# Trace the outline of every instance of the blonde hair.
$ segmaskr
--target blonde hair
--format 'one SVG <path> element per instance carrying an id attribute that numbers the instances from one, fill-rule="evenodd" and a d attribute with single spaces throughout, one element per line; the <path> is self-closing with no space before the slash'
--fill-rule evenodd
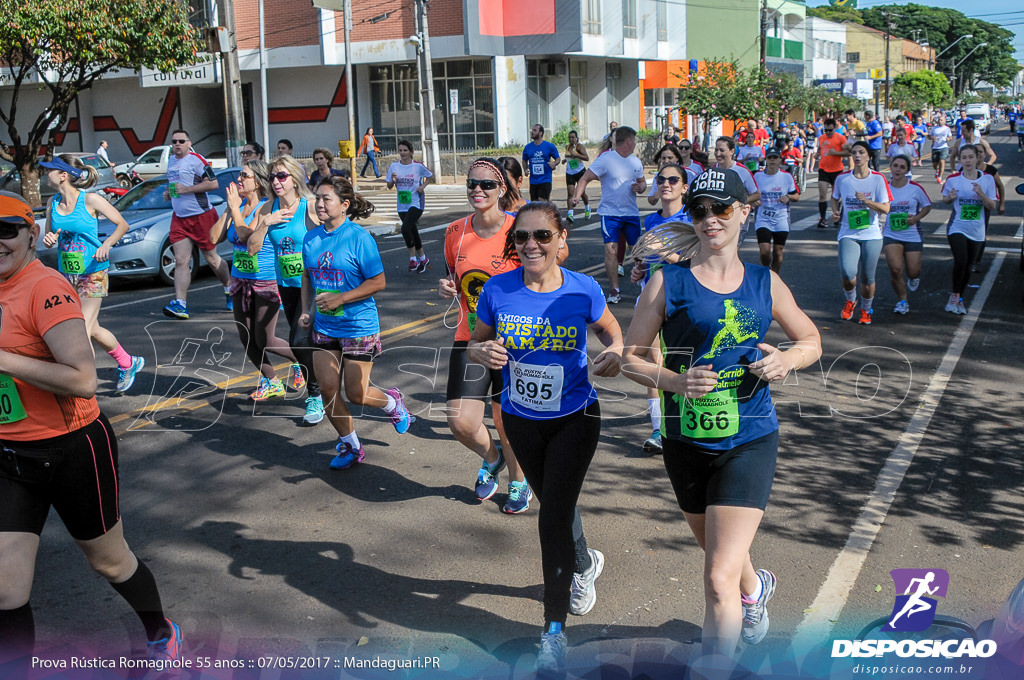
<path id="1" fill-rule="evenodd" d="M 315 198 L 307 185 L 308 180 L 303 166 L 290 155 L 284 155 L 274 159 L 269 164 L 269 174 L 271 182 L 271 191 L 273 194 L 272 177 L 279 167 L 291 175 L 297 192 L 300 197 L 309 200 Z"/>
<path id="2" fill-rule="evenodd" d="M 67 153 L 56 156 L 76 169 L 85 172 L 80 178 L 74 178 L 69 172 L 69 182 L 75 187 L 79 189 L 87 189 L 95 185 L 98 180 L 98 171 L 91 166 L 87 165 L 78 157 Z"/>
<path id="3" fill-rule="evenodd" d="M 688 222 L 676 221 L 669 221 L 661 224 L 644 233 L 638 240 L 631 253 L 631 258 L 644 262 L 666 261 L 667 256 L 678 255 L 680 260 L 690 260 L 700 252 L 700 241 L 692 224 Z"/>

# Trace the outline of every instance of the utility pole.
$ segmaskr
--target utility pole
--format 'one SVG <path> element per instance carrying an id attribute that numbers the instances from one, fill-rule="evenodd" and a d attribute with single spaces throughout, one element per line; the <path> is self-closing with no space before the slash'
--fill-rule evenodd
<path id="1" fill-rule="evenodd" d="M 760 68 L 762 72 L 766 71 L 766 59 L 767 53 L 766 49 L 767 29 L 768 14 L 767 13 L 767 0 L 762 0 L 760 19 Z"/>
<path id="2" fill-rule="evenodd" d="M 219 23 L 226 31 L 227 46 L 221 45 L 222 52 L 221 56 L 222 64 L 226 121 L 225 132 L 225 149 L 229 167 L 234 167 L 241 164 L 240 150 L 245 144 L 240 72 L 237 48 L 233 0 L 218 0 Z"/>
<path id="3" fill-rule="evenodd" d="M 429 31 L 428 24 L 429 0 L 415 0 L 417 37 L 420 43 L 416 45 L 418 59 L 417 70 L 419 77 L 421 118 L 423 122 L 422 130 L 423 160 L 424 164 L 440 182 L 441 175 L 440 152 L 436 123 L 434 117 L 435 105 Z M 454 150 L 455 132 L 453 128 L 452 135 Z"/>
<path id="4" fill-rule="evenodd" d="M 355 168 L 356 164 L 355 153 L 355 117 L 354 113 L 355 103 L 353 93 L 351 40 L 352 22 L 352 0 L 344 0 L 343 11 L 344 30 L 343 28 L 345 59 L 346 103 L 346 108 L 348 127 L 348 138 L 353 147 L 353 155 L 349 160 L 350 177 L 354 185 L 356 178 Z"/>
<path id="5" fill-rule="evenodd" d="M 885 43 L 885 61 L 884 106 L 883 116 L 889 116 L 890 100 L 890 32 L 893 26 L 889 19 L 889 13 L 883 11 L 883 15 L 886 20 Z"/>

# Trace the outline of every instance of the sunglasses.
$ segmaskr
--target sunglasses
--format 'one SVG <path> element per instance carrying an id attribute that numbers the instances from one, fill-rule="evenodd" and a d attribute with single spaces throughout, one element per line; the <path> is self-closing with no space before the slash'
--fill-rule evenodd
<path id="1" fill-rule="evenodd" d="M 691 146 L 687 145 L 686 146 L 680 145 L 678 145 L 678 148 L 683 151 L 687 151 L 691 149 Z"/>
<path id="2" fill-rule="evenodd" d="M 240 172 L 238 176 L 239 179 L 251 179 L 255 177 L 255 175 L 243 172 Z"/>
<path id="3" fill-rule="evenodd" d="M 0 221 L 0 240 L 8 240 L 16 238 L 21 228 L 28 228 L 28 225 L 23 222 L 16 223 L 3 221 Z"/>
<path id="4" fill-rule="evenodd" d="M 661 185 L 667 182 L 669 185 L 674 186 L 678 184 L 682 181 L 682 178 L 678 176 L 667 176 L 657 175 L 655 178 L 656 184 Z"/>
<path id="5" fill-rule="evenodd" d="M 257 153 L 255 151 L 251 150 L 242 150 L 239 155 L 245 156 L 249 156 L 254 155 Z"/>
<path id="6" fill-rule="evenodd" d="M 729 219 L 733 214 L 735 210 L 734 205 L 718 202 L 708 205 L 698 204 L 691 207 L 689 211 L 692 218 L 697 221 L 705 219 L 709 214 L 713 214 L 717 217 L 724 219 Z"/>
<path id="7" fill-rule="evenodd" d="M 184 140 L 176 139 L 172 139 L 171 142 L 173 144 L 186 144 L 190 141 L 186 139 Z"/>
<path id="8" fill-rule="evenodd" d="M 824 132 L 827 133 L 834 132 L 835 130 L 835 128 L 824 128 Z"/>
<path id="9" fill-rule="evenodd" d="M 270 175 L 270 178 L 275 179 L 283 183 L 288 179 L 292 177 L 290 173 L 282 171 L 278 172 Z"/>
<path id="10" fill-rule="evenodd" d="M 525 245 L 531 237 L 539 244 L 549 244 L 555 236 L 557 232 L 549 229 L 540 229 L 533 231 L 515 230 L 513 233 L 514 242 L 518 245 Z"/>
<path id="11" fill-rule="evenodd" d="M 499 183 L 495 180 L 484 179 L 486 180 L 467 179 L 466 184 L 467 189 L 471 190 L 477 187 L 479 187 L 485 191 L 489 191 L 497 189 L 499 187 Z"/>

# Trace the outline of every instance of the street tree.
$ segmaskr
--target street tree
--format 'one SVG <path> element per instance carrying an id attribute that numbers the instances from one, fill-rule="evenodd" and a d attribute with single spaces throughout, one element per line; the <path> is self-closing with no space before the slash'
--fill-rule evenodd
<path id="1" fill-rule="evenodd" d="M 56 129 L 67 121 L 69 107 L 78 93 L 91 87 L 97 79 L 116 69 L 138 70 L 143 67 L 169 72 L 181 65 L 195 62 L 200 44 L 200 32 L 189 24 L 186 4 L 172 0 L 0 0 L 0 14 L 6 18 L 0 24 L 0 58 L 6 65 L 12 88 L 6 92 L 0 108 L 0 120 L 6 127 L 12 145 L 0 151 L 0 156 L 14 163 L 21 175 L 24 197 L 34 206 L 40 205 L 38 157 L 48 141 L 47 153 L 52 154 L 52 135 Z M 46 90 L 50 104 L 41 110 L 19 111 L 21 95 L 28 90 Z"/>
<path id="2" fill-rule="evenodd" d="M 953 92 L 945 76 L 934 71 L 918 71 L 900 74 L 893 81 L 892 97 L 902 109 L 945 108 L 953 104 Z"/>

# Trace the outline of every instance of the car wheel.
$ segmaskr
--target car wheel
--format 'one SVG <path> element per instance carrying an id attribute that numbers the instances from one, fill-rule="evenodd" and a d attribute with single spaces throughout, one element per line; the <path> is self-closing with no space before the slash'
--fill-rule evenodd
<path id="1" fill-rule="evenodd" d="M 166 238 L 161 248 L 159 266 L 157 277 L 162 284 L 168 286 L 174 286 L 175 257 L 169 239 Z M 190 276 L 190 282 L 194 280 L 197 274 L 198 250 L 194 248 L 189 264 Z"/>
<path id="2" fill-rule="evenodd" d="M 116 179 L 119 185 L 123 188 L 131 188 L 132 184 L 129 176 L 123 174 L 119 174 Z"/>

